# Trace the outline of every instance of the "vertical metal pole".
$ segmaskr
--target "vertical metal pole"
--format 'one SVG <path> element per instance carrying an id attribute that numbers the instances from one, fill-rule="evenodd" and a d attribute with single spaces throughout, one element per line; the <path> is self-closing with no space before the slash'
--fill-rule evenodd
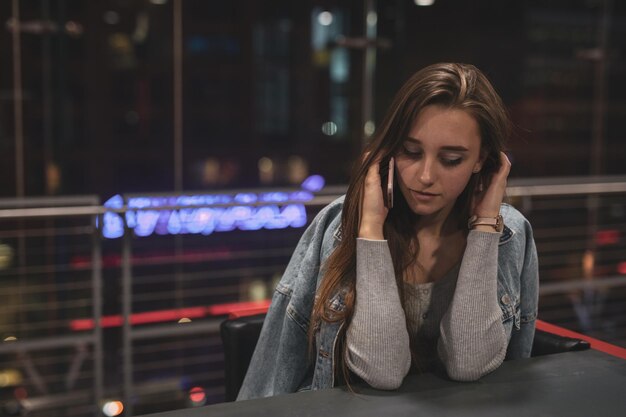
<path id="1" fill-rule="evenodd" d="M 122 253 L 122 305 L 123 327 L 123 370 L 124 402 L 125 416 L 133 416 L 133 402 L 134 398 L 133 387 L 133 363 L 132 340 L 132 329 L 130 320 L 132 312 L 132 272 L 131 257 L 132 231 L 128 226 L 126 219 L 126 212 L 122 213 L 124 221 L 124 231 Z"/>
<path id="2" fill-rule="evenodd" d="M 12 33 L 13 61 L 13 89 L 14 115 L 15 147 L 15 164 L 16 186 L 16 196 L 20 198 L 24 196 L 24 156 L 23 149 L 24 145 L 23 128 L 23 101 L 22 88 L 21 65 L 21 36 L 19 0 L 13 0 L 12 5 L 12 15 L 13 29 Z"/>
<path id="3" fill-rule="evenodd" d="M 53 124 L 52 111 L 53 107 L 52 103 L 51 50 L 51 35 L 49 31 L 42 32 L 42 64 L 41 64 L 43 103 L 42 109 L 43 127 L 43 151 L 44 175 L 46 195 L 52 195 L 54 190 L 50 188 L 48 172 L 53 161 Z M 42 20 L 47 24 L 51 21 L 49 0 L 41 0 Z"/>
<path id="4" fill-rule="evenodd" d="M 173 38 L 174 90 L 174 141 L 175 189 L 176 193 L 181 193 L 183 189 L 183 43 L 182 0 L 174 0 L 173 9 Z M 180 261 L 182 252 L 182 237 L 178 235 L 174 237 L 176 270 L 175 271 L 175 299 L 178 306 L 182 299 L 180 289 L 181 278 L 182 274 Z"/>
<path id="5" fill-rule="evenodd" d="M 598 57 L 595 64 L 594 79 L 593 116 L 592 130 L 593 128 L 592 147 L 591 175 L 601 175 L 603 170 L 604 148 L 606 112 L 606 88 L 607 84 L 608 50 L 608 39 L 610 27 L 610 20 L 611 0 L 604 0 L 603 5 L 603 9 L 598 31 Z"/>
<path id="6" fill-rule="evenodd" d="M 53 195 L 55 192 L 50 181 L 49 173 L 52 163 L 52 132 L 53 128 L 52 109 L 51 50 L 51 33 L 46 29 L 42 33 L 41 72 L 42 89 L 43 155 L 43 175 L 45 195 Z M 53 264 L 56 251 L 58 249 L 55 243 L 54 232 L 55 219 L 51 218 L 45 218 L 45 250 L 46 262 Z M 50 4 L 50 0 L 40 0 L 42 21 L 47 23 L 51 21 Z M 58 298 L 55 292 L 48 295 L 48 302 L 50 306 L 55 306 L 53 313 L 55 319 L 58 319 L 59 310 L 58 307 Z M 47 273 L 48 283 L 56 283 L 56 273 L 52 271 Z"/>
<path id="7" fill-rule="evenodd" d="M 92 217 L 92 287 L 93 309 L 94 329 L 93 340 L 94 362 L 94 398 L 96 406 L 94 416 L 97 417 L 101 415 L 100 406 L 102 402 L 104 393 L 104 373 L 103 340 L 101 323 L 102 313 L 102 258 L 101 239 L 98 227 L 98 224 L 102 225 L 103 217 L 97 215 Z"/>
<path id="8" fill-rule="evenodd" d="M 610 26 L 610 20 L 611 0 L 604 0 L 604 5 L 598 31 L 597 61 L 595 63 L 593 109 L 591 164 L 590 175 L 599 175 L 603 173 L 604 145 L 604 141 L 606 114 L 606 98 L 607 70 L 608 38 Z M 596 246 L 595 237 L 598 227 L 599 196 L 594 194 L 589 196 L 587 201 L 588 211 L 588 250 L 595 255 Z"/>
<path id="9" fill-rule="evenodd" d="M 23 198 L 25 193 L 24 168 L 24 154 L 23 150 L 24 146 L 23 121 L 23 99 L 21 65 L 21 29 L 19 0 L 13 0 L 12 5 L 12 13 L 13 29 L 12 33 L 13 65 L 13 93 L 14 115 L 15 157 L 16 197 Z M 24 233 L 24 224 L 23 219 L 18 219 L 17 226 L 18 233 L 17 240 L 17 252 L 18 264 L 20 267 L 18 298 L 18 305 L 21 307 L 23 303 L 22 291 L 24 286 L 24 267 L 26 263 L 26 245 Z M 17 329 L 20 333 L 25 323 L 25 318 L 24 309 L 20 307 L 19 314 L 19 322 Z"/>
<path id="10" fill-rule="evenodd" d="M 368 42 L 365 51 L 363 67 L 363 80 L 362 89 L 363 93 L 362 106 L 362 121 L 363 137 L 364 143 L 371 135 L 375 129 L 373 113 L 374 91 L 374 78 L 376 63 L 376 47 L 374 43 L 377 35 L 377 21 L 376 4 L 375 0 L 364 0 L 365 33 L 365 37 Z"/>
<path id="11" fill-rule="evenodd" d="M 590 174 L 596 176 L 602 174 L 604 169 L 604 156 L 606 113 L 606 94 L 608 58 L 608 39 L 610 27 L 610 13 L 612 5 L 611 0 L 604 0 L 602 13 L 598 28 L 597 59 L 595 63 L 593 107 L 591 166 Z M 600 195 L 593 194 L 587 197 L 588 219 L 588 252 L 592 257 L 594 265 L 597 246 L 596 235 L 598 228 L 598 214 L 600 207 Z M 583 289 L 582 302 L 589 317 L 589 327 L 593 328 L 597 310 L 602 308 L 602 298 L 597 289 L 589 287 Z M 593 266 L 590 273 L 583 275 L 583 279 L 589 282 L 594 279 Z"/>
<path id="12" fill-rule="evenodd" d="M 183 108 L 182 110 L 183 82 L 182 66 L 183 52 L 182 19 L 182 0 L 174 0 L 173 5 L 173 64 L 174 116 L 174 187 L 176 192 L 181 192 L 183 187 Z"/>

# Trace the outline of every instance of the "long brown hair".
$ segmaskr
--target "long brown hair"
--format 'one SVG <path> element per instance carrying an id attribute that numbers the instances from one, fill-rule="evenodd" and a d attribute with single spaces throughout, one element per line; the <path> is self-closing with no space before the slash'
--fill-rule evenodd
<path id="1" fill-rule="evenodd" d="M 353 314 L 355 296 L 356 266 L 356 240 L 358 236 L 361 203 L 364 191 L 364 181 L 369 168 L 377 160 L 385 160 L 397 154 L 409 132 L 416 117 L 425 106 L 436 105 L 463 110 L 472 115 L 480 127 L 482 170 L 471 178 L 467 186 L 455 203 L 454 211 L 459 221 L 459 227 L 463 227 L 469 216 L 471 197 L 479 186 L 487 187 L 492 174 L 499 168 L 500 155 L 510 131 L 510 120 L 501 100 L 493 87 L 481 71 L 472 65 L 453 63 L 439 63 L 427 67 L 414 74 L 398 91 L 382 123 L 370 142 L 365 147 L 363 156 L 355 163 L 343 206 L 341 225 L 342 240 L 324 265 L 324 276 L 318 289 L 312 313 L 309 331 L 309 342 L 312 347 L 316 331 L 322 322 L 344 322 L 339 336 L 338 351 L 334 352 L 346 382 L 348 374 L 344 361 L 345 349 L 345 332 Z M 401 299 L 404 306 L 403 275 L 405 270 L 416 261 L 419 248 L 415 226 L 418 218 L 410 209 L 401 193 L 395 193 L 394 207 L 387 215 L 383 232 L 389 246 Z M 330 300 L 339 293 L 343 294 L 345 308 L 339 312 L 331 306 Z"/>

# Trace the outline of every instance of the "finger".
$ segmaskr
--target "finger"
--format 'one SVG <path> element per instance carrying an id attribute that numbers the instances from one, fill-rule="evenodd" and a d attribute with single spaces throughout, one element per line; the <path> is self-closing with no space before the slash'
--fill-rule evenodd
<path id="1" fill-rule="evenodd" d="M 505 152 L 500 152 L 500 156 L 501 166 L 504 170 L 506 175 L 508 176 L 508 174 L 510 171 L 512 165 L 508 157 Z"/>
<path id="2" fill-rule="evenodd" d="M 507 156 L 504 152 L 500 152 L 500 166 L 498 170 L 494 173 L 492 179 L 495 183 L 506 184 L 506 181 L 511 169 L 511 165 L 510 161 Z"/>
<path id="3" fill-rule="evenodd" d="M 368 171 L 366 177 L 366 181 L 369 182 L 376 184 L 376 183 L 380 184 L 381 178 L 380 180 L 379 168 L 380 170 L 379 165 L 380 165 L 378 161 L 375 161 L 369 166 Z"/>

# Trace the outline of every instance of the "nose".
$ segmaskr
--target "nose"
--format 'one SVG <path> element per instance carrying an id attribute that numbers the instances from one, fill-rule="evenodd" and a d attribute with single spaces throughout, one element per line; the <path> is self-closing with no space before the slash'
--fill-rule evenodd
<path id="1" fill-rule="evenodd" d="M 435 181 L 436 176 L 435 169 L 435 164 L 432 158 L 424 157 L 421 162 L 418 173 L 418 179 L 424 186 L 428 186 L 432 185 Z"/>

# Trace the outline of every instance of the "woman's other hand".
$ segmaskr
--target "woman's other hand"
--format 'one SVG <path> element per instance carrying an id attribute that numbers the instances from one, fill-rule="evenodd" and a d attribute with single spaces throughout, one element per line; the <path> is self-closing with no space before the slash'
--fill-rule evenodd
<path id="1" fill-rule="evenodd" d="M 361 212 L 359 230 L 359 238 L 363 238 L 375 240 L 384 240 L 383 227 L 388 211 L 384 204 L 380 173 L 380 159 L 372 163 L 367 172 L 364 185 L 363 200 L 361 206 Z"/>
<path id="2" fill-rule="evenodd" d="M 476 215 L 479 217 L 495 217 L 499 214 L 500 206 L 503 200 L 507 184 L 507 179 L 511 168 L 511 164 L 508 158 L 504 152 L 500 152 L 501 165 L 499 170 L 493 174 L 489 187 L 485 190 L 480 191 L 474 196 L 472 205 L 473 209 L 471 214 Z"/>

